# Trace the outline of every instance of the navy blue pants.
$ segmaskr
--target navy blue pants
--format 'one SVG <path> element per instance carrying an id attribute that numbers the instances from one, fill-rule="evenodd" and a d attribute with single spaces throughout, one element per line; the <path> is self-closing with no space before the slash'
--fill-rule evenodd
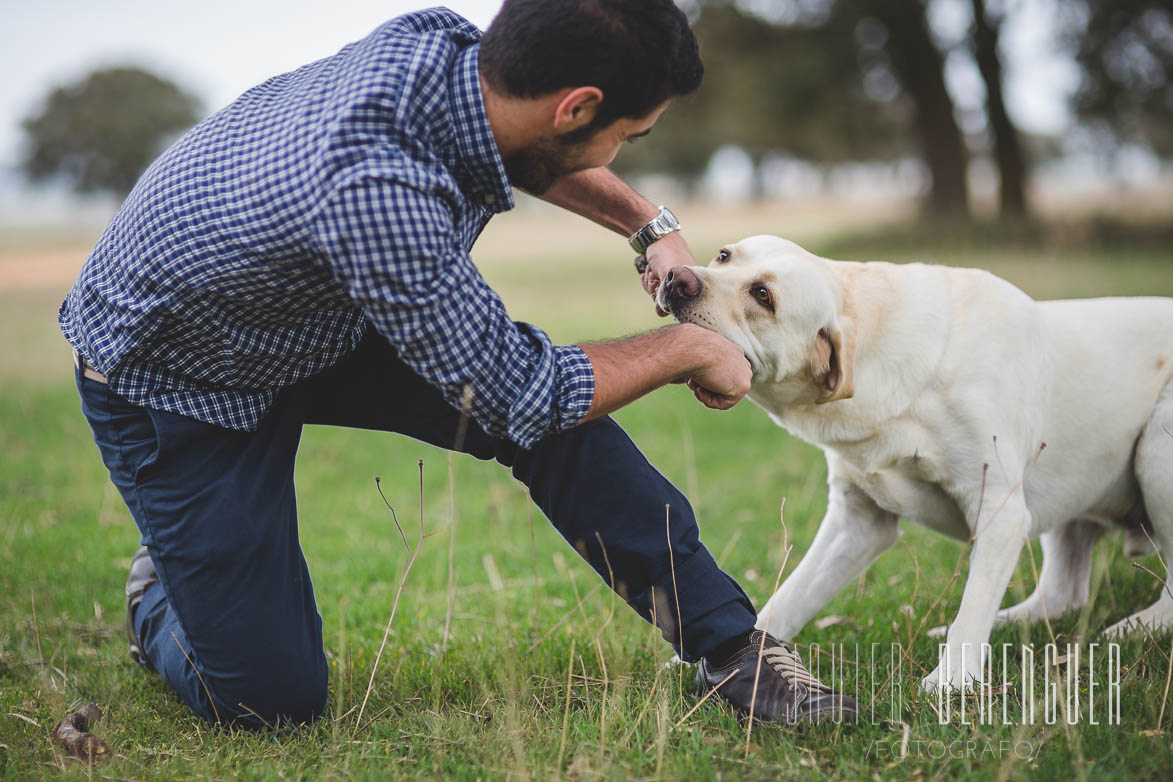
<path id="1" fill-rule="evenodd" d="M 432 444 L 500 462 L 530 489 L 530 496 L 565 539 L 609 582 L 642 618 L 653 619 L 684 659 L 697 660 L 725 640 L 750 629 L 756 618 L 751 601 L 699 541 L 696 520 L 685 497 L 652 467 L 613 419 L 601 419 L 546 438 L 529 450 L 490 435 L 468 420 L 460 444 L 461 414 L 398 358 L 391 346 L 371 330 L 355 351 L 333 367 L 283 391 L 255 432 L 236 431 L 133 404 L 78 372 L 80 401 L 104 462 L 130 510 L 159 574 L 159 583 L 149 588 L 135 616 L 141 649 L 163 678 L 195 712 L 208 720 L 251 725 L 312 721 L 327 705 L 327 671 L 321 620 L 298 537 L 293 468 L 303 424 L 320 424 L 397 432 Z M 677 617 L 664 519 L 665 505 L 670 506 L 670 532 L 680 613 Z"/>

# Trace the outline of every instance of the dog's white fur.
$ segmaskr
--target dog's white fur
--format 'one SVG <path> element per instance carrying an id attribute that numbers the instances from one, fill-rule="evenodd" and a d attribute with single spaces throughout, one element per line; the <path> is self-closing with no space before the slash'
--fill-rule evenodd
<path id="1" fill-rule="evenodd" d="M 778 638 L 792 639 L 838 592 L 899 538 L 898 519 L 906 519 L 973 544 L 968 579 L 939 666 L 921 682 L 926 689 L 966 687 L 981 679 L 983 663 L 978 651 L 997 623 L 1053 617 L 1087 603 L 1093 544 L 1107 526 L 1124 526 L 1127 554 L 1150 553 L 1152 542 L 1167 560 L 1173 547 L 1173 298 L 1129 298 L 1036 302 L 1015 286 L 985 271 L 914 264 L 846 263 L 820 259 L 787 240 L 760 235 L 728 247 L 707 268 L 690 267 L 702 284 L 695 298 L 672 297 L 662 286 L 659 303 L 682 321 L 700 323 L 741 346 L 754 369 L 750 398 L 789 432 L 822 448 L 828 464 L 829 508 L 806 555 L 761 612 L 759 624 Z M 1044 563 L 1034 593 L 1014 607 L 998 610 L 1024 543 L 1040 536 Z M 1172 577 L 1153 605 L 1108 628 L 1115 634 L 1139 625 L 1173 627 Z"/>

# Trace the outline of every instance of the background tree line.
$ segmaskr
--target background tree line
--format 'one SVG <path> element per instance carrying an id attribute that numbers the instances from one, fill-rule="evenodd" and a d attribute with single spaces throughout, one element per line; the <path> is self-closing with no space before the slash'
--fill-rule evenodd
<path id="1" fill-rule="evenodd" d="M 687 180 L 701 176 L 714 149 L 729 143 L 741 148 L 757 163 L 774 154 L 825 164 L 919 157 L 932 180 L 923 206 L 928 213 L 961 216 L 969 214 L 967 170 L 974 153 L 988 155 L 999 173 L 999 210 L 1003 217 L 1020 218 L 1027 214 L 1027 185 L 1032 159 L 1057 146 L 1053 140 L 1025 138 L 1008 114 L 1001 38 L 1008 19 L 1031 0 L 944 0 L 969 6 L 969 28 L 954 40 L 945 40 L 929 26 L 929 5 L 943 0 L 697 0 L 691 6 L 706 68 L 705 84 L 697 95 L 678 102 L 657 125 L 653 140 L 617 160 L 623 172 L 670 171 Z M 1081 80 L 1071 99 L 1074 118 L 1093 132 L 1105 148 L 1124 143 L 1145 145 L 1164 157 L 1173 153 L 1173 3 L 1169 0 L 1070 0 L 1056 5 L 1055 42 L 1077 64 Z M 958 120 L 959 109 L 945 84 L 946 56 L 960 49 L 973 58 L 985 87 L 983 131 L 966 137 Z"/>
<path id="2" fill-rule="evenodd" d="M 1012 219 L 1026 216 L 1030 165 L 1045 147 L 1019 132 L 1008 112 L 1001 40 L 1008 19 L 1033 0 L 681 0 L 696 19 L 694 27 L 706 65 L 706 81 L 698 94 L 678 102 L 657 125 L 653 138 L 617 158 L 621 173 L 660 172 L 695 182 L 717 148 L 728 144 L 741 148 L 758 164 L 771 156 L 786 156 L 828 166 L 840 163 L 920 158 L 931 182 L 923 207 L 931 214 L 968 216 L 967 164 L 975 154 L 989 156 L 999 175 L 999 213 Z M 197 99 L 178 86 L 136 67 L 104 69 L 51 91 L 40 110 L 24 121 L 27 145 L 22 168 L 31 180 L 58 179 L 81 191 L 104 190 L 124 195 L 166 143 L 197 121 L 202 110 Z M 1078 67 L 1081 82 L 1072 97 L 1073 115 L 1105 145 L 1141 144 L 1164 156 L 1173 155 L 1173 0 L 1068 0 L 1057 4 L 1056 41 Z M 973 58 L 984 86 L 982 131 L 965 135 L 945 79 L 946 58 L 959 50 Z M 967 5 L 971 23 L 956 40 L 945 40 L 928 22 L 932 2 Z"/>

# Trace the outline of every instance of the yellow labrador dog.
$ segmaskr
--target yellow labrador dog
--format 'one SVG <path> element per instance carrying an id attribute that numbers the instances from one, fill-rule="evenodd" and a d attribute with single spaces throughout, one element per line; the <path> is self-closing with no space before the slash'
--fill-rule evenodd
<path id="1" fill-rule="evenodd" d="M 724 248 L 707 267 L 675 267 L 659 287 L 658 304 L 681 321 L 703 325 L 742 347 L 754 370 L 750 397 L 781 427 L 824 450 L 829 474 L 829 507 L 807 554 L 762 611 L 760 625 L 778 638 L 791 639 L 843 588 L 898 539 L 901 517 L 964 541 L 973 540 L 968 579 L 937 668 L 921 682 L 925 689 L 968 687 L 982 676 L 981 648 L 998 622 L 1056 616 L 1087 602 L 1093 543 L 1108 525 L 1124 527 L 1126 552 L 1136 557 L 1157 548 L 1168 560 L 1173 548 L 1173 298 L 1129 298 L 1036 302 L 1013 285 L 985 271 L 915 264 L 851 263 L 825 260 L 780 237 L 756 236 Z M 999 606 L 1026 539 L 1040 536 L 1044 561 L 1038 585 L 1026 601 L 1001 611 Z M 1111 634 L 1139 625 L 1173 627 L 1173 599 L 1165 589 L 1154 604 L 1109 628 Z"/>

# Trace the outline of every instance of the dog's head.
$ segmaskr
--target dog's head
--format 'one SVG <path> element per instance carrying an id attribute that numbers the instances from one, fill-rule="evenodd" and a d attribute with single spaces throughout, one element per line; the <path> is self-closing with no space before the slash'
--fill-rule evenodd
<path id="1" fill-rule="evenodd" d="M 807 381 L 815 402 L 824 403 L 853 396 L 853 325 L 844 322 L 844 291 L 828 263 L 788 241 L 773 236 L 758 236 L 724 247 L 707 267 L 677 266 L 666 275 L 658 291 L 658 304 L 681 321 L 700 325 L 718 333 L 742 348 L 753 368 L 755 384 Z"/>

